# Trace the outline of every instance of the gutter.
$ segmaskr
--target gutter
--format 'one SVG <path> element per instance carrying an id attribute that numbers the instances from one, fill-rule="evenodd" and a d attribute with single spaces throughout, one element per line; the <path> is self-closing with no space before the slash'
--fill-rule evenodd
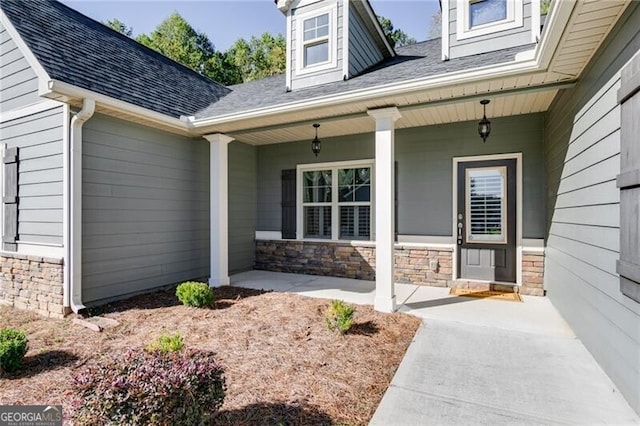
<path id="1" fill-rule="evenodd" d="M 519 53 L 514 62 L 492 65 L 471 70 L 465 70 L 421 78 L 372 88 L 360 89 L 336 95 L 328 95 L 306 100 L 302 100 L 276 106 L 205 118 L 186 117 L 193 129 L 197 129 L 260 117 L 269 116 L 296 111 L 307 110 L 317 107 L 337 106 L 341 104 L 373 100 L 382 96 L 397 95 L 413 91 L 440 88 L 448 86 L 473 83 L 491 78 L 506 77 L 547 70 L 560 41 L 567 23 L 576 4 L 576 0 L 555 0 L 552 4 L 540 42 L 533 51 Z"/>
<path id="2" fill-rule="evenodd" d="M 65 235 L 65 257 L 66 261 L 64 267 L 65 305 L 71 308 L 74 313 L 79 313 L 86 308 L 82 303 L 82 289 L 81 285 L 82 279 L 82 130 L 83 124 L 93 116 L 96 103 L 94 99 L 84 97 L 82 109 L 71 117 L 68 141 L 69 147 L 67 151 L 68 156 L 67 183 L 66 191 L 69 195 L 67 199 L 67 223 L 68 231 Z"/>
<path id="3" fill-rule="evenodd" d="M 128 113 L 148 121 L 166 126 L 178 131 L 185 135 L 189 134 L 189 124 L 185 121 L 175 118 L 123 101 L 85 89 L 54 79 L 48 79 L 45 86 L 39 89 L 39 95 L 49 98 L 57 100 L 59 96 L 63 96 L 75 99 L 90 99 L 100 104 L 101 106 Z"/>

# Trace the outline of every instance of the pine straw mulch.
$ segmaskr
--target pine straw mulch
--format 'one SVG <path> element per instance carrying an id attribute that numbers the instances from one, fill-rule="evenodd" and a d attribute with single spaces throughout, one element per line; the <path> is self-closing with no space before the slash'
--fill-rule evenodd
<path id="1" fill-rule="evenodd" d="M 86 364 L 100 362 L 100 356 L 129 348 L 142 348 L 164 332 L 182 334 L 186 347 L 212 351 L 224 367 L 228 390 L 225 401 L 215 423 L 235 425 L 292 424 L 367 424 L 377 407 L 420 323 L 419 319 L 402 313 L 386 314 L 376 312 L 369 306 L 358 306 L 353 329 L 344 336 L 328 331 L 324 323 L 324 312 L 330 301 L 283 293 L 275 293 L 232 287 L 214 289 L 216 303 L 209 309 L 190 308 L 178 304 L 173 290 L 162 291 L 106 305 L 97 313 L 118 321 L 119 325 L 98 333 L 71 323 L 71 319 L 57 320 L 45 319 L 33 313 L 0 306 L 0 325 L 21 328 L 28 334 L 29 348 L 22 371 L 0 379 L 0 404 L 65 404 L 73 392 L 71 381 L 72 374 Z"/>

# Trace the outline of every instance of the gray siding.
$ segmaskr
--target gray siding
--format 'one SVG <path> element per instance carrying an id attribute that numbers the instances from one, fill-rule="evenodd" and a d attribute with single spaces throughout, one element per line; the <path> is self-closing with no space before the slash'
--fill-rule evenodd
<path id="1" fill-rule="evenodd" d="M 548 110 L 545 131 L 545 153 L 548 170 L 548 235 L 545 266 L 545 287 L 551 300 L 636 411 L 640 411 L 640 305 L 620 293 L 615 261 L 619 259 L 620 242 L 619 229 L 619 191 L 614 180 L 620 171 L 620 109 L 616 97 L 620 82 L 620 69 L 640 48 L 640 6 L 633 2 L 589 65 L 575 88 L 561 93 Z"/>
<path id="2" fill-rule="evenodd" d="M 381 51 L 375 42 L 371 37 L 355 7 L 350 2 L 349 21 L 349 78 L 359 74 L 370 67 L 380 62 L 383 58 Z"/>
<path id="3" fill-rule="evenodd" d="M 457 2 L 453 0 L 449 3 L 450 5 L 449 15 L 450 53 L 450 59 L 459 57 L 472 55 L 500 49 L 524 45 L 531 43 L 532 10 L 532 5 L 530 0 L 523 0 L 524 9 L 523 12 L 523 25 L 520 27 L 485 35 L 458 40 L 457 33 Z"/>
<path id="4" fill-rule="evenodd" d="M 229 273 L 252 269 L 255 256 L 255 247 L 254 243 L 256 224 L 256 147 L 238 142 L 231 142 L 229 146 L 229 256 Z"/>
<path id="5" fill-rule="evenodd" d="M 297 53 L 297 14 L 313 10 L 326 5 L 320 2 L 293 10 L 290 41 L 291 55 L 291 70 L 292 76 L 291 80 L 292 90 L 343 80 L 343 2 L 337 2 L 337 40 L 335 40 L 333 46 L 338 46 L 332 54 L 337 54 L 337 58 L 336 67 L 301 75 L 296 75 Z"/>
<path id="6" fill-rule="evenodd" d="M 85 124 L 83 130 L 83 245 L 82 264 L 83 302 L 88 303 L 121 296 L 185 280 L 209 275 L 209 143 L 203 139 L 193 139 L 174 135 L 101 115 L 96 115 Z"/>
<path id="7" fill-rule="evenodd" d="M 59 106 L 51 109 L 9 121 L 0 124 L 0 142 L 10 147 L 19 147 L 19 180 L 18 241 L 25 242 L 62 245 L 63 202 L 62 198 L 63 190 L 63 107 Z"/>
<path id="8" fill-rule="evenodd" d="M 418 235 L 452 236 L 452 157 L 519 152 L 523 152 L 523 238 L 543 238 L 545 233 L 544 184 L 544 168 L 542 146 L 543 115 L 539 114 L 492 119 L 492 133 L 484 145 L 477 134 L 477 121 L 399 130 L 396 133 L 396 159 L 398 166 L 398 230 L 400 234 Z M 312 155 L 308 141 L 296 143 L 271 145 L 258 147 L 258 230 L 281 230 L 280 173 L 282 169 L 295 168 L 297 164 L 338 161 L 374 158 L 374 133 L 346 137 L 323 139 L 321 153 L 317 158 Z"/>
<path id="9" fill-rule="evenodd" d="M 0 23 L 0 112 L 8 111 L 14 109 L 37 102 L 41 99 L 38 96 L 38 82 L 36 74 L 27 62 L 15 43 L 11 38 L 5 28 Z"/>

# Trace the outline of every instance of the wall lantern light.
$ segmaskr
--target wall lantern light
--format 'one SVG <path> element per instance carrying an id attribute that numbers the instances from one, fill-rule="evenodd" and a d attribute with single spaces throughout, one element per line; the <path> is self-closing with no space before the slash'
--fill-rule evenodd
<path id="1" fill-rule="evenodd" d="M 320 126 L 320 124 L 316 123 L 312 125 L 315 129 L 315 138 L 312 140 L 311 145 L 312 151 L 315 155 L 317 157 L 320 152 L 321 148 L 321 142 L 318 138 L 318 129 Z"/>
<path id="2" fill-rule="evenodd" d="M 486 114 L 486 105 L 490 103 L 490 100 L 484 99 L 479 102 L 484 108 L 483 112 L 483 116 L 482 120 L 478 124 L 478 132 L 480 136 L 485 143 L 491 131 L 491 122 L 487 119 Z"/>

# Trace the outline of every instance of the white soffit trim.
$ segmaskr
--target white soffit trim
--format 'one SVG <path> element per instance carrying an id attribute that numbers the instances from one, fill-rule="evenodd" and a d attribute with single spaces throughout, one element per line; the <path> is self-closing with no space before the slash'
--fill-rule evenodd
<path id="1" fill-rule="evenodd" d="M 104 95 L 63 82 L 51 79 L 47 83 L 47 90 L 39 95 L 49 97 L 53 97 L 60 95 L 71 98 L 80 99 L 89 98 L 94 99 L 96 103 L 106 107 L 115 109 L 149 121 L 165 125 L 180 131 L 182 133 L 188 133 L 190 126 L 188 122 L 153 111 Z"/>
<path id="2" fill-rule="evenodd" d="M 39 84 L 41 84 L 45 81 L 49 80 L 49 76 L 45 70 L 28 47 L 4 12 L 0 9 L 0 21 L 25 58 L 32 69 L 33 69 L 39 80 Z"/>

